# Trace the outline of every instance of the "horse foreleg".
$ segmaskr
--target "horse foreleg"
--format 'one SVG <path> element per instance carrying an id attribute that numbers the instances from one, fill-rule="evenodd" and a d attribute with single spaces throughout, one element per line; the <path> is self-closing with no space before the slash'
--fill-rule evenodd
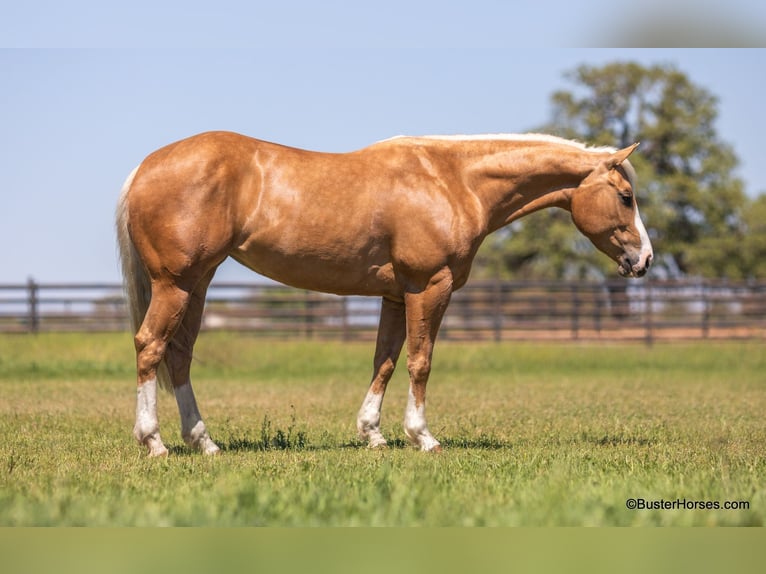
<path id="1" fill-rule="evenodd" d="M 434 276 L 427 287 L 422 292 L 405 294 L 408 361 L 408 369 L 410 377 L 410 385 L 404 421 L 404 430 L 409 440 L 422 451 L 441 451 L 440 444 L 432 435 L 428 429 L 425 415 L 426 397 L 426 388 L 430 372 L 434 343 L 451 296 L 452 288 L 452 274 L 448 269 Z"/>
<path id="2" fill-rule="evenodd" d="M 406 327 L 405 308 L 403 303 L 383 298 L 375 352 L 373 377 L 368 391 L 359 411 L 357 419 L 357 427 L 360 438 L 367 441 L 370 448 L 384 447 L 387 443 L 380 431 L 380 423 L 382 403 L 387 386 L 392 376 L 406 336 Z"/>

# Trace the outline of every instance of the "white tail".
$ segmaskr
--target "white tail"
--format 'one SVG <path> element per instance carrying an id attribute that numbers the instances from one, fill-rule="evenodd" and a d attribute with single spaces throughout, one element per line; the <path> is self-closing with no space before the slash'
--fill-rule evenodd
<path id="1" fill-rule="evenodd" d="M 119 254 L 122 268 L 123 284 L 130 320 L 132 335 L 136 334 L 141 326 L 145 316 L 151 300 L 151 283 L 145 268 L 140 259 L 128 231 L 128 193 L 138 168 L 137 166 L 130 174 L 123 185 L 116 213 L 116 226 Z M 173 386 L 166 366 L 163 360 L 159 367 L 157 376 L 160 386 L 167 391 L 173 392 Z"/>

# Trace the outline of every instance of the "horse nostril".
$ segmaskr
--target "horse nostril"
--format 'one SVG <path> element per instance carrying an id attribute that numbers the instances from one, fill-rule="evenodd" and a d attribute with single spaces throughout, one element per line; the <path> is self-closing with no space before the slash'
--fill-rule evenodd
<path id="1" fill-rule="evenodd" d="M 646 261 L 645 268 L 646 269 L 648 270 L 650 267 L 653 260 L 653 254 L 649 254 Z"/>

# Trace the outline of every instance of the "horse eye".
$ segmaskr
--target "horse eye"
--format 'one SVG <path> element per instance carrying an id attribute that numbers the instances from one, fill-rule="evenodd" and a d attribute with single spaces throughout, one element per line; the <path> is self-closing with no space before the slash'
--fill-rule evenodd
<path id="1" fill-rule="evenodd" d="M 621 203 L 626 207 L 632 207 L 633 203 L 633 198 L 631 194 L 624 194 L 620 193 L 619 196 Z"/>

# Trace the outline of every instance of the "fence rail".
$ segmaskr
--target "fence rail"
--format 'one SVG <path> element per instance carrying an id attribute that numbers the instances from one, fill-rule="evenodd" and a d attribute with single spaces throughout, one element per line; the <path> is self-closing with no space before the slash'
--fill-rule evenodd
<path id="1" fill-rule="evenodd" d="M 588 340 L 633 339 L 647 341 L 674 338 L 766 338 L 766 282 L 683 281 L 661 282 L 646 280 L 622 281 L 605 283 L 559 282 L 473 281 L 454 295 L 443 324 L 440 338 L 456 340 L 572 339 Z M 269 337 L 331 338 L 348 340 L 374 338 L 381 303 L 377 298 L 342 297 L 294 289 L 275 284 L 251 283 L 213 283 L 209 290 L 203 325 L 206 330 L 238 330 Z M 0 284 L 0 332 L 30 333 L 56 331 L 118 331 L 128 329 L 126 308 L 120 284 L 52 284 L 29 281 L 24 284 Z"/>

